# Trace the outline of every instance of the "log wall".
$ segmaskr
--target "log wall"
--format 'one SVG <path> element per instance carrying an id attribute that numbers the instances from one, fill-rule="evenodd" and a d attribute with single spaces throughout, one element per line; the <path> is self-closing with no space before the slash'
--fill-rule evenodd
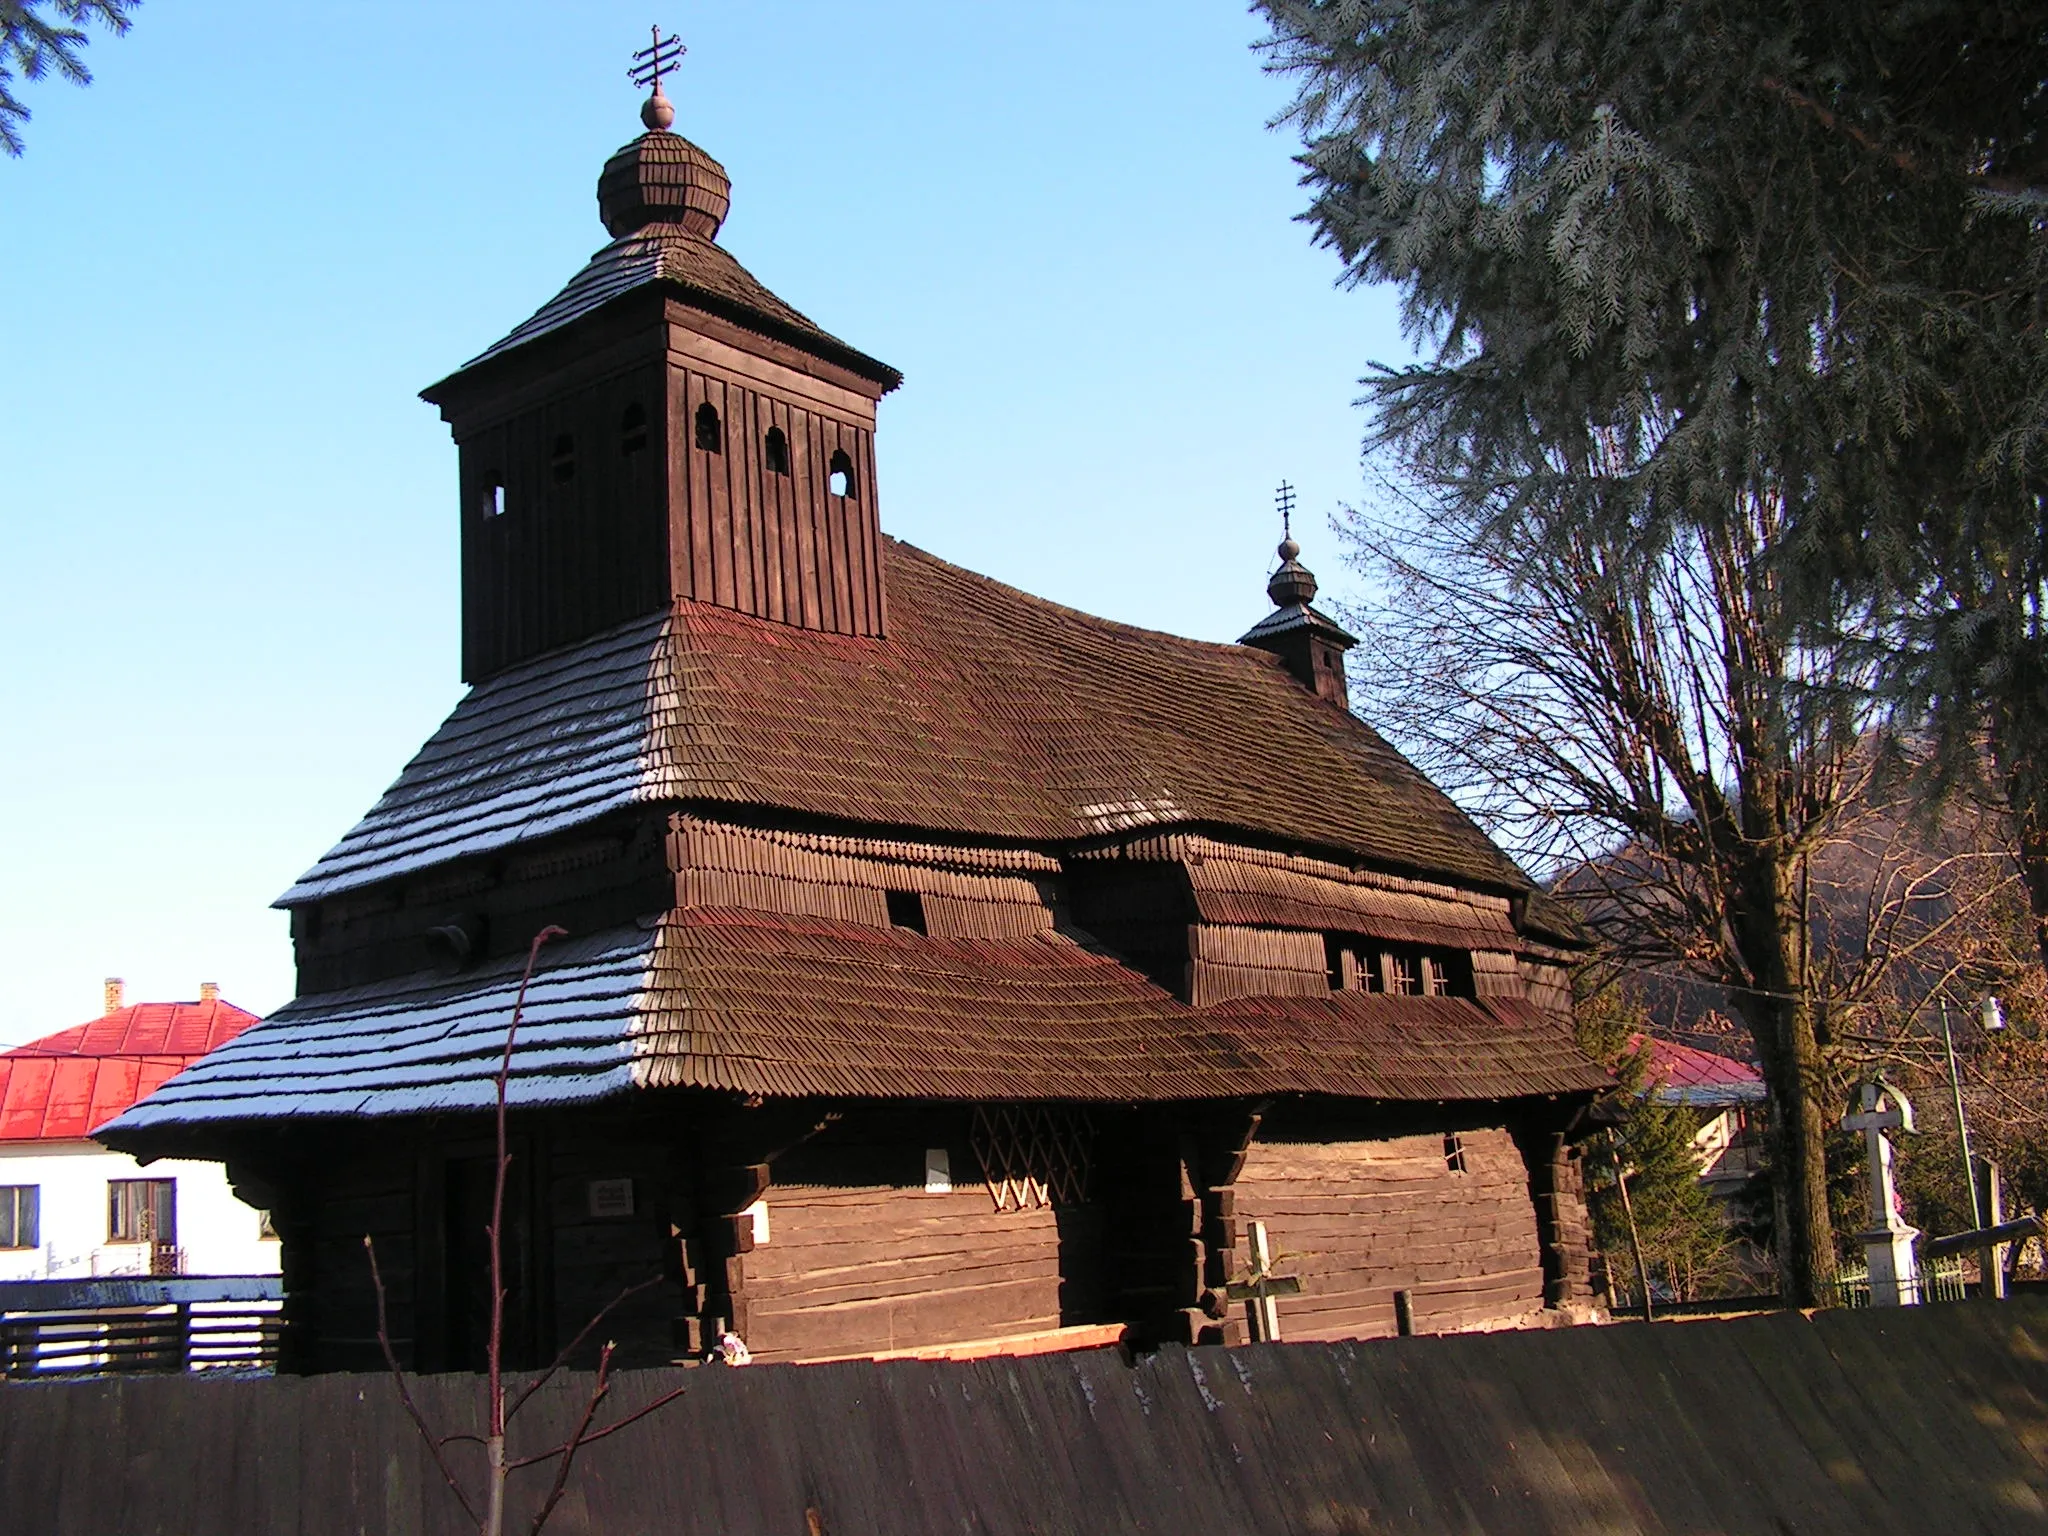
<path id="1" fill-rule="evenodd" d="M 750 1348 L 759 1361 L 860 1354 L 1044 1331 L 1061 1326 L 1060 1234 L 1055 1212 L 1045 1207 L 1000 1213 L 979 1181 L 944 1194 L 899 1184 L 771 1187 L 766 1198 L 769 1238 L 743 1257 Z"/>
<path id="2" fill-rule="evenodd" d="M 1434 1133 L 1373 1140 L 1253 1143 L 1234 1187 L 1239 1225 L 1265 1221 L 1277 1274 L 1300 1276 L 1304 1291 L 1278 1301 L 1283 1340 L 1380 1337 L 1397 1333 L 1395 1291 L 1409 1291 L 1416 1331 L 1440 1333 L 1535 1312 L 1544 1302 L 1543 1259 L 1524 1159 L 1507 1130 L 1487 1127 L 1458 1134 L 1464 1172 L 1448 1167 L 1445 1135 Z"/>

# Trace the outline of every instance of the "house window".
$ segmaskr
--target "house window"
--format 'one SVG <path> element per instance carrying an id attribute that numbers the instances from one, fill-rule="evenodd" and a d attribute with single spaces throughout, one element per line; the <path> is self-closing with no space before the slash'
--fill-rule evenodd
<path id="1" fill-rule="evenodd" d="M 175 1181 L 167 1179 L 111 1180 L 108 1185 L 109 1199 L 108 1239 L 110 1243 L 137 1243 L 174 1244 L 176 1240 L 175 1202 Z"/>
<path id="2" fill-rule="evenodd" d="M 1443 1149 L 1446 1168 L 1449 1172 L 1461 1174 L 1467 1171 L 1464 1149 L 1461 1136 L 1456 1133 L 1446 1133 L 1443 1138 Z"/>
<path id="3" fill-rule="evenodd" d="M 28 1249 L 40 1246 L 39 1223 L 39 1185 L 0 1186 L 0 1249 Z"/>
<path id="4" fill-rule="evenodd" d="M 494 474 L 483 486 L 478 499 L 479 512 L 486 520 L 502 516 L 505 511 L 505 487 Z"/>
<path id="5" fill-rule="evenodd" d="M 624 409 L 620 426 L 620 448 L 622 456 L 630 456 L 646 448 L 648 436 L 646 412 L 639 403 L 631 403 Z"/>
<path id="6" fill-rule="evenodd" d="M 885 893 L 888 918 L 892 927 L 905 928 L 923 935 L 927 931 L 921 894 L 913 891 L 890 890 Z"/>
<path id="7" fill-rule="evenodd" d="M 575 450 L 573 436 L 561 433 L 555 440 L 551 456 L 551 473 L 555 483 L 566 483 L 575 477 Z"/>
<path id="8" fill-rule="evenodd" d="M 833 496 L 851 499 L 856 496 L 853 465 L 849 455 L 842 448 L 834 451 L 830 461 L 828 488 Z"/>
<path id="9" fill-rule="evenodd" d="M 694 423 L 695 444 L 698 449 L 709 452 L 722 452 L 722 429 L 718 412 L 708 401 L 700 404 L 695 412 Z"/>
<path id="10" fill-rule="evenodd" d="M 779 427 L 770 427 L 764 441 L 764 460 L 767 471 L 780 475 L 787 475 L 791 472 L 787 437 Z"/>

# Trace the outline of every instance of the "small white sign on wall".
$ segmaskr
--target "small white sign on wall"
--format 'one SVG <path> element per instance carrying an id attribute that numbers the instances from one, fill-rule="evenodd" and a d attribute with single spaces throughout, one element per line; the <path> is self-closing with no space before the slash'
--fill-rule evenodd
<path id="1" fill-rule="evenodd" d="M 953 1189 L 949 1153 L 947 1148 L 927 1148 L 925 1155 L 925 1193 L 950 1193 Z"/>
<path id="2" fill-rule="evenodd" d="M 588 1213 L 592 1218 L 601 1219 L 631 1217 L 635 1211 L 633 1182 L 631 1178 L 592 1179 L 588 1185 Z"/>
<path id="3" fill-rule="evenodd" d="M 765 1198 L 757 1200 L 743 1211 L 742 1215 L 750 1219 L 752 1223 L 754 1245 L 758 1247 L 768 1245 L 771 1239 L 771 1226 L 768 1206 Z"/>

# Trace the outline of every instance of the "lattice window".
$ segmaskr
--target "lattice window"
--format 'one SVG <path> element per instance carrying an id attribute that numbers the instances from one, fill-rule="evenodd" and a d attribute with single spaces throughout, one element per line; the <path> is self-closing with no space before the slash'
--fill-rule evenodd
<path id="1" fill-rule="evenodd" d="M 1002 1105 L 976 1107 L 971 1142 L 998 1212 L 1079 1203 L 1087 1198 L 1094 1128 L 1085 1110 L 1057 1106 Z"/>

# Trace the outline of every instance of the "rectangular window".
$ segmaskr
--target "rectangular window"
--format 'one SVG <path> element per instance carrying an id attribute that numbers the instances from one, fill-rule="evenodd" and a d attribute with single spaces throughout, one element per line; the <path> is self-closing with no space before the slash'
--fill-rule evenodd
<path id="1" fill-rule="evenodd" d="M 923 902 L 920 892 L 888 889 L 885 893 L 887 916 L 891 925 L 923 934 L 927 932 Z"/>
<path id="2" fill-rule="evenodd" d="M 1400 995 L 1421 995 L 1423 991 L 1420 958 L 1416 955 L 1389 952 L 1385 957 L 1387 992 Z"/>
<path id="3" fill-rule="evenodd" d="M 1424 994 L 1431 996 L 1444 996 L 1450 993 L 1450 979 L 1447 967 L 1438 959 L 1426 955 L 1421 959 Z"/>
<path id="4" fill-rule="evenodd" d="M 142 1242 L 173 1245 L 176 1241 L 175 1202 L 175 1181 L 167 1179 L 109 1181 L 108 1242 L 113 1243 Z"/>
<path id="5" fill-rule="evenodd" d="M 1466 1159 L 1461 1136 L 1456 1133 L 1446 1133 L 1443 1138 L 1444 1159 L 1447 1170 L 1452 1173 L 1463 1173 L 1467 1171 Z"/>
<path id="6" fill-rule="evenodd" d="M 0 1249 L 27 1249 L 40 1247 L 39 1222 L 39 1185 L 0 1186 Z"/>

